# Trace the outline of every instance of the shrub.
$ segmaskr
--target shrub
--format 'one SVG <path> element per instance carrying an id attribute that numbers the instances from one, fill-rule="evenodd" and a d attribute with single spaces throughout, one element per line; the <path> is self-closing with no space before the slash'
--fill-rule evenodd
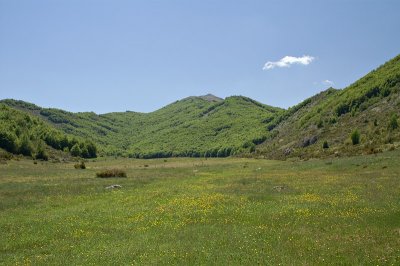
<path id="1" fill-rule="evenodd" d="M 81 152 L 80 156 L 83 158 L 89 158 L 89 153 L 87 148 L 83 143 L 81 146 Z"/>
<path id="2" fill-rule="evenodd" d="M 96 173 L 96 176 L 101 178 L 118 177 L 127 177 L 126 172 L 120 169 L 109 169 Z"/>
<path id="3" fill-rule="evenodd" d="M 45 149 L 45 145 L 43 141 L 41 141 L 43 140 L 39 141 L 37 146 L 36 151 L 35 159 L 39 159 L 47 161 L 48 159 L 48 155 Z"/>
<path id="4" fill-rule="evenodd" d="M 0 131 L 0 147 L 11 153 L 15 152 L 17 148 L 16 141 L 16 136 L 12 133 L 5 131 Z"/>
<path id="5" fill-rule="evenodd" d="M 264 142 L 267 138 L 266 136 L 263 136 L 256 138 L 251 141 L 256 145 L 258 145 Z"/>
<path id="6" fill-rule="evenodd" d="M 71 155 L 77 157 L 81 155 L 81 150 L 78 144 L 75 144 L 71 149 L 70 151 Z"/>
<path id="7" fill-rule="evenodd" d="M 397 118 L 398 120 L 398 118 L 396 114 L 393 114 L 391 117 L 389 124 L 389 129 L 393 130 L 398 128 L 399 125 L 398 124 Z"/>
<path id="8" fill-rule="evenodd" d="M 337 106 L 335 111 L 338 117 L 347 113 L 351 110 L 350 109 L 349 105 L 345 103 L 341 103 L 341 104 Z"/>
<path id="9" fill-rule="evenodd" d="M 5 160 L 11 160 L 13 157 L 14 156 L 10 153 L 6 151 L 0 150 L 0 160 L 4 159 Z"/>
<path id="10" fill-rule="evenodd" d="M 37 152 L 35 157 L 36 159 L 40 159 L 46 161 L 48 160 L 48 155 L 46 151 L 45 152 L 44 148 L 39 148 Z"/>
<path id="11" fill-rule="evenodd" d="M 327 141 L 325 140 L 323 143 L 323 149 L 325 149 L 329 148 L 329 145 Z"/>
<path id="12" fill-rule="evenodd" d="M 89 141 L 89 142 L 86 143 L 86 147 L 87 147 L 89 158 L 96 158 L 97 156 L 97 148 L 95 144 Z"/>
<path id="13" fill-rule="evenodd" d="M 86 166 L 84 162 L 82 160 L 81 162 L 74 165 L 74 168 L 77 169 L 86 169 Z"/>
<path id="14" fill-rule="evenodd" d="M 352 144 L 355 145 L 359 144 L 360 142 L 360 134 L 357 129 L 353 131 L 351 135 Z"/>
<path id="15" fill-rule="evenodd" d="M 31 143 L 28 137 L 29 136 L 23 135 L 20 141 L 19 148 L 18 150 L 20 154 L 22 154 L 26 156 L 32 156 L 33 148 Z"/>

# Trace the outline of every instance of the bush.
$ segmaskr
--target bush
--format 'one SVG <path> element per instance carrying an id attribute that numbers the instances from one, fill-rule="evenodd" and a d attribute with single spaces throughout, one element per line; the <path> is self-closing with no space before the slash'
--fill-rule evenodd
<path id="1" fill-rule="evenodd" d="M 77 169 L 86 169 L 86 166 L 84 162 L 82 160 L 81 162 L 74 165 L 74 168 Z"/>
<path id="2" fill-rule="evenodd" d="M 337 106 L 335 111 L 338 117 L 347 113 L 350 111 L 350 108 L 348 104 L 342 103 L 341 104 Z"/>
<path id="3" fill-rule="evenodd" d="M 83 143 L 81 146 L 81 152 L 80 156 L 83 158 L 89 158 L 89 153 L 87 148 Z"/>
<path id="4" fill-rule="evenodd" d="M 88 152 L 89 158 L 96 158 L 97 156 L 97 148 L 94 143 L 93 143 L 89 141 L 89 142 L 86 143 L 86 145 Z"/>
<path id="5" fill-rule="evenodd" d="M 329 148 L 329 145 L 327 141 L 324 141 L 323 144 L 323 149 L 325 149 Z"/>
<path id="6" fill-rule="evenodd" d="M 399 125 L 398 124 L 397 118 L 398 120 L 398 118 L 396 114 L 393 114 L 391 117 L 389 124 L 389 129 L 393 130 L 398 128 Z"/>
<path id="7" fill-rule="evenodd" d="M 360 142 L 360 134 L 357 129 L 353 131 L 351 135 L 352 144 L 355 145 L 359 144 Z"/>
<path id="8" fill-rule="evenodd" d="M 20 141 L 19 148 L 18 150 L 20 154 L 22 154 L 26 156 L 31 156 L 32 158 L 33 149 L 32 144 L 29 139 L 28 136 L 24 135 L 21 139 Z"/>
<path id="9" fill-rule="evenodd" d="M 13 157 L 14 156 L 10 153 L 6 151 L 0 150 L 0 160 L 11 160 Z"/>
<path id="10" fill-rule="evenodd" d="M 4 131 L 0 131 L 0 147 L 11 153 L 15 152 L 17 149 L 16 140 L 16 136 L 12 133 Z"/>
<path id="11" fill-rule="evenodd" d="M 81 155 L 81 150 L 78 144 L 75 144 L 71 149 L 70 151 L 71 155 L 77 157 Z"/>
<path id="12" fill-rule="evenodd" d="M 36 159 L 40 159 L 46 161 L 48 160 L 48 155 L 46 151 L 43 149 L 42 148 L 38 149 L 38 150 L 35 157 Z"/>
<path id="13" fill-rule="evenodd" d="M 127 177 L 126 172 L 120 169 L 109 169 L 96 173 L 96 176 L 101 178 L 118 177 Z"/>

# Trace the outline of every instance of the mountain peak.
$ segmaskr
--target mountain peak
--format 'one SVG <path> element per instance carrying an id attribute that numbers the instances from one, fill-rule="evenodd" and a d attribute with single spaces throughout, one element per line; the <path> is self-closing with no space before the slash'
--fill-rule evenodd
<path id="1" fill-rule="evenodd" d="M 214 95 L 209 93 L 209 94 L 204 95 L 200 96 L 197 96 L 197 98 L 200 98 L 207 101 L 212 102 L 218 102 L 223 101 L 223 99 Z"/>
<path id="2" fill-rule="evenodd" d="M 209 94 L 198 96 L 190 96 L 186 98 L 182 99 L 183 100 L 196 99 L 200 99 L 210 102 L 220 102 L 224 100 L 225 99 L 221 98 L 209 93 Z"/>

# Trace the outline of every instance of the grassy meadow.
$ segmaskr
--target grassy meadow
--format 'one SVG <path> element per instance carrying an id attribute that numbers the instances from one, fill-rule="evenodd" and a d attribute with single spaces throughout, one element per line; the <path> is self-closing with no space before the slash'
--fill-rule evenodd
<path id="1" fill-rule="evenodd" d="M 66 265 L 205 264 L 219 265 L 224 264 L 319 265 L 323 264 L 372 265 L 400 265 L 400 151 L 392 151 L 376 155 L 320 160 L 298 161 L 276 161 L 237 158 L 211 159 L 178 158 L 146 160 L 103 158 L 86 162 L 87 170 L 74 169 L 74 163 L 39 162 L 35 165 L 32 160 L 9 161 L 0 163 L 0 265 Z M 95 178 L 98 171 L 117 167 L 126 171 L 128 178 Z M 122 185 L 121 189 L 105 189 L 112 184 Z"/>

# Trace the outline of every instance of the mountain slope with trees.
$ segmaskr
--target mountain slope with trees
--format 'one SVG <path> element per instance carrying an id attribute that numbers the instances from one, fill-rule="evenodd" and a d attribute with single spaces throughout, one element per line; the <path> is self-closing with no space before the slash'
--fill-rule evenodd
<path id="1" fill-rule="evenodd" d="M 54 127 L 66 133 L 83 138 L 89 138 L 97 144 L 101 153 L 107 155 L 127 156 L 141 158 L 154 158 L 159 157 L 182 156 L 198 157 L 202 156 L 215 157 L 224 157 L 241 153 L 254 151 L 255 145 L 259 144 L 267 138 L 268 133 L 265 129 L 265 123 L 279 113 L 283 112 L 283 109 L 267 106 L 244 96 L 234 96 L 223 99 L 210 95 L 195 97 L 189 97 L 173 103 L 151 113 L 121 112 L 98 115 L 94 113 L 72 113 L 57 109 L 49 108 L 42 108 L 26 102 L 13 100 L 3 100 L 2 102 L 13 108 L 35 115 Z"/>
<path id="2" fill-rule="evenodd" d="M 97 149 L 93 142 L 88 141 L 68 135 L 52 127 L 40 119 L 22 111 L 10 107 L 0 103 L 0 148 L 12 154 L 20 154 L 38 159 L 48 160 L 49 156 L 49 151 L 56 150 L 67 152 L 73 156 L 77 156 L 85 158 L 93 158 L 97 156 Z"/>
<path id="3" fill-rule="evenodd" d="M 68 144 L 54 145 L 45 139 L 46 134 L 36 132 L 36 127 L 24 125 L 29 136 L 18 135 L 18 130 L 12 129 L 19 145 L 27 138 L 36 143 L 38 139 L 57 149 L 65 149 L 75 155 L 86 154 L 88 144 L 70 145 L 75 139 L 89 139 L 96 143 L 101 155 L 126 156 L 138 158 L 153 158 L 177 156 L 196 157 L 223 157 L 235 155 L 258 156 L 281 159 L 292 157 L 304 158 L 373 153 L 386 149 L 396 148 L 400 137 L 399 123 L 400 109 L 400 56 L 397 56 L 343 90 L 329 89 L 318 94 L 287 110 L 269 106 L 242 96 L 233 96 L 222 99 L 212 95 L 194 96 L 177 101 L 151 113 L 119 112 L 98 115 L 92 112 L 73 113 L 53 108 L 43 108 L 27 102 L 7 99 L 2 101 L 2 112 L 16 112 L 17 121 L 10 115 L 3 115 L 1 123 L 4 132 L 10 131 L 8 124 L 19 125 L 20 116 L 36 117 L 33 121 L 50 131 L 68 135 Z M 24 153 L 20 148 L 15 148 L 17 152 Z"/>
<path id="4" fill-rule="evenodd" d="M 257 152 L 271 158 L 283 158 L 292 156 L 301 157 L 317 157 L 342 154 L 347 155 L 363 153 L 374 153 L 386 148 L 393 148 L 393 143 L 400 140 L 400 132 L 398 128 L 398 118 L 400 114 L 400 55 L 373 71 L 343 90 L 329 89 L 314 96 L 291 108 L 273 120 L 268 126 L 272 136 L 264 143 L 257 148 Z M 354 136 L 358 135 L 358 139 Z"/>

